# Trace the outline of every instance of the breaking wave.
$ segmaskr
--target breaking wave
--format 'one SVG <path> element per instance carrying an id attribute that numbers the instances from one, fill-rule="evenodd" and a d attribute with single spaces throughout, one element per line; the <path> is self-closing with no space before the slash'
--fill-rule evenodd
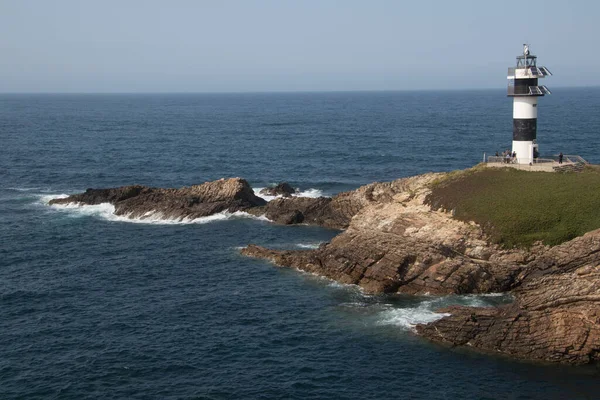
<path id="1" fill-rule="evenodd" d="M 56 204 L 50 205 L 51 208 L 58 211 L 67 213 L 73 217 L 79 217 L 90 216 L 100 218 L 109 221 L 134 223 L 164 225 L 195 224 L 201 224 L 236 219 L 252 219 L 265 221 L 269 221 L 266 217 L 262 216 L 258 217 L 242 211 L 230 212 L 225 211 L 208 216 L 196 218 L 165 218 L 161 212 L 148 212 L 140 217 L 132 218 L 127 215 L 116 215 L 114 206 L 109 203 L 104 203 L 96 205 L 83 205 L 75 203 L 69 204 Z M 39 197 L 39 202 L 45 205 L 49 205 L 49 201 L 53 199 L 69 197 L 65 193 L 58 195 L 44 195 Z"/>
<path id="2" fill-rule="evenodd" d="M 451 314 L 445 313 L 441 313 L 435 312 L 430 302 L 425 301 L 415 307 L 399 308 L 390 308 L 381 312 L 379 317 L 378 324 L 383 325 L 395 325 L 403 328 L 412 330 L 418 324 L 431 323 Z"/>
<path id="3" fill-rule="evenodd" d="M 49 205 L 49 202 L 54 199 L 60 199 L 65 198 L 70 196 L 67 194 L 52 194 L 50 195 L 38 195 L 39 200 L 38 203 L 45 205 Z"/>
<path id="4" fill-rule="evenodd" d="M 326 197 L 323 192 L 324 191 L 314 188 L 309 188 L 309 189 L 292 194 L 293 197 L 307 197 L 311 198 Z M 281 195 L 273 196 L 261 194 L 260 195 L 260 191 L 265 187 L 260 187 L 256 188 L 253 188 L 255 195 L 267 201 L 270 201 L 282 197 Z"/>
<path id="5" fill-rule="evenodd" d="M 424 299 L 414 306 L 406 307 L 399 307 L 389 308 L 381 312 L 378 324 L 383 325 L 395 325 L 406 329 L 413 330 L 416 325 L 430 323 L 449 315 L 451 314 L 437 312 L 440 308 L 456 305 L 471 307 L 489 307 L 510 302 L 512 298 L 509 294 L 499 293 L 493 293 L 489 294 L 453 295 Z"/>
<path id="6" fill-rule="evenodd" d="M 41 191 L 49 190 L 47 188 L 35 187 L 26 188 L 22 187 L 7 187 L 6 189 L 8 190 L 20 192 L 25 192 L 38 191 L 42 190 Z"/>
<path id="7" fill-rule="evenodd" d="M 323 242 L 318 242 L 320 243 L 296 243 L 295 246 L 299 248 L 306 249 L 318 249 L 320 245 Z"/>
<path id="8" fill-rule="evenodd" d="M 432 323 L 451 314 L 438 310 L 453 305 L 476 307 L 490 307 L 508 303 L 512 301 L 512 296 L 505 294 L 466 295 L 453 295 L 437 297 L 421 296 L 422 297 L 387 295 L 367 295 L 358 287 L 353 287 L 333 282 L 327 285 L 335 290 L 341 290 L 346 292 L 346 301 L 338 305 L 351 315 L 353 319 L 361 319 L 368 321 L 367 325 L 382 326 L 391 326 L 399 328 L 404 331 L 414 331 L 417 324 Z"/>

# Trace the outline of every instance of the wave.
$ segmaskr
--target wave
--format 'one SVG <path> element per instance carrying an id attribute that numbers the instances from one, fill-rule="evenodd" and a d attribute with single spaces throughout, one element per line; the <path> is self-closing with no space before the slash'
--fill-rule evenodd
<path id="1" fill-rule="evenodd" d="M 307 197 L 312 198 L 325 197 L 329 196 L 325 196 L 322 190 L 314 188 L 310 188 L 304 191 L 299 191 L 293 194 L 292 193 L 292 197 Z M 260 194 L 260 191 L 265 187 L 258 187 L 253 189 L 256 196 L 261 198 L 267 201 L 271 201 L 278 198 L 283 197 L 280 195 L 275 196 Z"/>
<path id="2" fill-rule="evenodd" d="M 456 305 L 470 307 L 490 307 L 495 306 L 513 301 L 512 295 L 504 293 L 492 293 L 488 294 L 452 295 L 423 300 L 418 305 L 411 307 L 398 307 L 387 309 L 380 314 L 378 322 L 381 325 L 395 325 L 412 331 L 417 324 L 422 324 L 433 322 L 451 314 L 437 312 L 440 308 Z"/>
<path id="3" fill-rule="evenodd" d="M 203 217 L 195 218 L 165 218 L 162 213 L 153 211 L 147 213 L 140 217 L 133 218 L 129 215 L 116 215 L 114 205 L 107 203 L 103 203 L 95 205 L 84 205 L 76 203 L 70 203 L 68 204 L 54 204 L 49 207 L 58 211 L 69 213 L 68 214 L 73 217 L 83 217 L 87 216 L 95 217 L 114 222 L 122 222 L 146 224 L 169 225 L 203 224 L 218 221 L 222 221 L 236 219 L 252 219 L 264 221 L 269 221 L 266 217 L 262 216 L 258 217 L 242 211 L 230 212 L 226 211 Z M 65 194 L 58 195 L 45 195 L 39 196 L 39 202 L 48 206 L 50 200 L 58 198 L 64 198 L 69 196 Z"/>
<path id="4" fill-rule="evenodd" d="M 304 249 L 318 249 L 320 245 L 323 242 L 318 242 L 320 243 L 296 243 L 295 246 Z"/>
<path id="5" fill-rule="evenodd" d="M 43 195 L 39 194 L 41 195 L 37 195 L 38 199 L 38 203 L 40 203 L 44 205 L 49 205 L 49 202 L 54 199 L 60 199 L 69 197 L 69 195 L 67 194 L 57 194 Z"/>
<path id="6" fill-rule="evenodd" d="M 6 190 L 10 190 L 19 192 L 44 191 L 48 190 L 47 188 L 35 187 L 30 188 L 14 187 L 7 187 Z"/>
<path id="7" fill-rule="evenodd" d="M 293 196 L 302 197 L 316 198 L 321 197 L 326 197 L 328 196 L 324 196 L 323 191 L 315 188 L 310 188 L 304 191 L 301 191 L 295 194 L 293 194 Z"/>
<path id="8" fill-rule="evenodd" d="M 441 313 L 435 312 L 431 301 L 425 301 L 415 307 L 397 308 L 390 308 L 385 310 L 380 313 L 378 323 L 380 325 L 393 325 L 410 330 L 414 330 L 414 327 L 418 324 L 424 324 L 433 322 L 450 315 L 449 313 Z"/>
<path id="9" fill-rule="evenodd" d="M 342 289 L 348 291 L 348 290 L 358 294 L 363 298 L 369 298 L 373 296 L 365 294 L 363 288 L 356 284 L 343 283 L 333 280 L 329 278 L 325 278 L 329 280 L 327 284 L 329 287 L 337 289 Z"/>

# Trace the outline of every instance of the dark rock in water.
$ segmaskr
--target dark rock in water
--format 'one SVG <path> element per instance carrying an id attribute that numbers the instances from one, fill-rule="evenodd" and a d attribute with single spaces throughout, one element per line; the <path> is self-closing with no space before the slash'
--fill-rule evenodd
<path id="1" fill-rule="evenodd" d="M 143 192 L 148 193 L 156 189 L 150 188 L 139 185 L 134 185 L 132 186 L 126 186 L 117 188 L 103 189 L 95 189 L 89 188 L 83 193 L 71 196 L 66 199 L 55 199 L 50 202 L 50 204 L 55 204 L 75 202 L 93 205 L 104 203 L 109 203 L 113 204 L 139 195 Z M 68 201 L 67 199 L 72 199 Z"/>
<path id="2" fill-rule="evenodd" d="M 272 217 L 271 221 L 281 224 L 287 224 L 285 225 L 294 224 L 301 224 L 304 220 L 304 214 L 298 210 L 294 210 L 287 213 L 282 213 L 275 215 L 268 214 Z"/>
<path id="3" fill-rule="evenodd" d="M 282 182 L 273 187 L 263 188 L 259 193 L 264 195 L 289 197 L 297 191 L 294 188 L 286 182 Z"/>
<path id="4" fill-rule="evenodd" d="M 328 205 L 332 199 L 323 197 L 318 198 L 296 197 L 289 198 L 281 198 L 270 201 L 267 205 L 262 208 L 261 212 L 269 219 L 277 223 L 289 224 L 292 223 L 301 223 L 321 225 L 326 226 L 325 220 L 328 216 Z"/>
<path id="5" fill-rule="evenodd" d="M 108 189 L 88 189 L 84 193 L 73 195 L 63 199 L 54 199 L 49 204 L 62 204 L 77 203 L 90 205 L 104 203 L 109 203 L 115 205 L 115 214 L 142 219 L 151 215 L 158 215 L 163 218 L 168 219 L 198 218 L 225 211 L 233 212 L 238 211 L 244 211 L 251 208 L 266 205 L 266 200 L 256 196 L 247 181 L 240 178 L 230 178 L 178 189 L 151 188 L 137 185 Z"/>

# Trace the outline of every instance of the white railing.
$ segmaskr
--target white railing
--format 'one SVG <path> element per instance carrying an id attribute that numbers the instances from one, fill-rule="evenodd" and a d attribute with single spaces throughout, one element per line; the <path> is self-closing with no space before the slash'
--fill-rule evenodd
<path id="1" fill-rule="evenodd" d="M 519 158 L 515 158 L 503 156 L 490 156 L 488 157 L 487 158 L 487 162 L 490 163 L 501 163 L 508 164 L 517 163 L 518 159 Z"/>
<path id="2" fill-rule="evenodd" d="M 555 160 L 547 158 L 535 158 L 533 161 L 534 165 L 535 164 L 552 163 L 556 161 Z"/>
<path id="3" fill-rule="evenodd" d="M 493 163 L 514 164 L 518 163 L 518 157 L 516 158 L 501 156 L 487 156 L 487 163 Z M 575 164 L 579 163 L 584 164 L 588 164 L 588 162 L 580 156 L 576 155 L 563 155 L 563 163 L 570 163 Z M 535 158 L 532 163 L 534 164 L 557 163 L 559 162 L 559 155 L 553 155 L 551 156 L 546 156 L 543 158 Z"/>
<path id="4" fill-rule="evenodd" d="M 578 155 L 564 155 L 562 159 L 568 161 L 566 162 L 576 163 L 589 164 L 587 161 L 580 156 Z"/>

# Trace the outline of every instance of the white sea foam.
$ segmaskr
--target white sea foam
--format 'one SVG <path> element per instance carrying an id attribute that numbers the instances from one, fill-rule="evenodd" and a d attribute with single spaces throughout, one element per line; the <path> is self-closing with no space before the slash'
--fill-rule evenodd
<path id="1" fill-rule="evenodd" d="M 263 187 L 259 187 L 257 188 L 253 188 L 253 190 L 256 196 L 261 198 L 267 201 L 268 202 L 282 196 L 273 196 L 262 194 L 259 192 L 264 189 Z"/>
<path id="2" fill-rule="evenodd" d="M 486 293 L 488 294 L 484 294 L 470 295 L 469 296 L 486 297 L 503 297 L 507 296 L 507 293 Z"/>
<path id="3" fill-rule="evenodd" d="M 498 301 L 491 299 L 504 297 L 507 302 L 512 300 L 509 294 L 497 293 L 489 293 L 491 294 L 453 295 L 433 298 L 421 301 L 416 307 L 393 308 L 384 310 L 379 316 L 378 323 L 382 325 L 395 325 L 407 329 L 414 329 L 415 325 L 423 323 L 429 323 L 450 315 L 447 313 L 440 313 L 435 311 L 451 305 L 457 305 L 469 307 L 489 307 Z"/>
<path id="4" fill-rule="evenodd" d="M 303 249 L 318 249 L 321 243 L 321 242 L 317 243 L 299 243 L 295 244 L 295 246 Z"/>
<path id="5" fill-rule="evenodd" d="M 67 194 L 51 194 L 49 195 L 38 195 L 38 202 L 39 204 L 48 205 L 51 200 L 55 199 L 59 199 L 69 197 L 69 195 Z"/>
<path id="6" fill-rule="evenodd" d="M 458 304 L 470 307 L 489 307 L 493 305 L 493 303 L 497 303 L 497 299 L 501 300 L 502 303 L 507 302 L 513 301 L 513 297 L 509 294 L 505 293 L 490 293 L 486 294 L 476 294 L 459 296 L 460 300 Z"/>
<path id="7" fill-rule="evenodd" d="M 165 218 L 163 214 L 159 212 L 152 211 L 145 213 L 142 217 L 133 218 L 129 215 L 116 215 L 114 206 L 109 203 L 103 203 L 95 205 L 84 205 L 76 203 L 71 203 L 67 204 L 54 204 L 49 207 L 59 211 L 68 213 L 71 217 L 77 217 L 90 216 L 99 218 L 110 221 L 147 224 L 168 225 L 191 224 L 201 224 L 234 219 L 252 219 L 265 221 L 269 221 L 266 217 L 262 216 L 258 217 L 242 211 L 230 212 L 225 211 L 208 216 L 196 218 Z M 40 203 L 47 205 L 52 199 L 69 197 L 65 194 L 59 195 L 48 195 L 40 196 Z"/>
<path id="8" fill-rule="evenodd" d="M 362 292 L 362 288 L 355 284 L 350 284 L 342 283 L 332 280 L 331 279 L 329 283 L 328 284 L 329 287 L 341 289 L 350 289 L 355 290 L 358 292 Z"/>
<path id="9" fill-rule="evenodd" d="M 294 194 L 293 196 L 302 197 L 316 198 L 321 197 L 328 197 L 323 195 L 323 191 L 313 188 L 309 188 L 309 189 Z"/>
<path id="10" fill-rule="evenodd" d="M 415 307 L 399 308 L 390 308 L 381 312 L 378 324 L 383 325 L 393 325 L 412 330 L 418 324 L 422 324 L 431 323 L 451 314 L 445 313 L 440 313 L 433 311 L 432 302 L 428 301 L 424 301 Z"/>
<path id="11" fill-rule="evenodd" d="M 462 297 L 461 301 L 457 302 L 461 305 L 471 307 L 484 307 L 489 306 L 489 305 L 486 300 L 483 296 L 469 295 Z"/>
<path id="12" fill-rule="evenodd" d="M 313 188 L 309 188 L 309 189 L 292 194 L 293 197 L 307 197 L 311 198 L 326 197 L 321 190 Z M 258 188 L 253 188 L 255 195 L 267 201 L 271 201 L 278 198 L 283 197 L 280 195 L 274 196 L 261 194 L 260 191 L 265 188 L 261 187 L 256 187 Z"/>
<path id="13" fill-rule="evenodd" d="M 362 293 L 360 294 L 364 297 L 371 297 L 366 295 L 362 294 L 363 289 L 359 286 L 355 284 L 351 284 L 341 283 L 328 277 L 321 275 L 317 273 L 307 271 L 297 268 L 294 269 L 302 275 L 306 276 L 312 280 L 322 281 L 327 283 L 327 286 L 338 289 L 352 289 Z"/>
<path id="14" fill-rule="evenodd" d="M 48 190 L 43 188 L 37 187 L 27 188 L 13 187 L 8 187 L 5 189 L 21 192 L 42 191 Z"/>

